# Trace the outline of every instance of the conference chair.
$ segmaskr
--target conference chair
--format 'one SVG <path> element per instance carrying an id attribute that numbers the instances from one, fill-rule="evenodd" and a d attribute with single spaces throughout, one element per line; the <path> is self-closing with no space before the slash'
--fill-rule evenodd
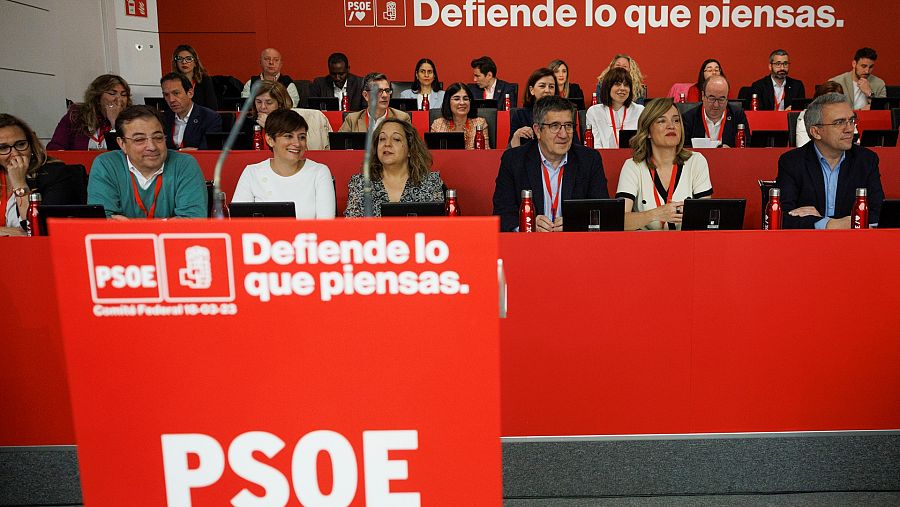
<path id="1" fill-rule="evenodd" d="M 586 110 L 577 110 L 577 119 L 579 135 L 579 138 L 583 140 L 586 128 Z"/>
<path id="2" fill-rule="evenodd" d="M 493 149 L 497 147 L 497 142 L 496 138 L 497 132 L 497 108 L 479 108 L 477 111 L 477 116 L 484 118 L 488 126 L 489 148 Z"/>
<path id="3" fill-rule="evenodd" d="M 899 127 L 900 129 L 900 108 L 894 108 L 896 109 L 892 109 L 892 129 L 897 131 Z"/>

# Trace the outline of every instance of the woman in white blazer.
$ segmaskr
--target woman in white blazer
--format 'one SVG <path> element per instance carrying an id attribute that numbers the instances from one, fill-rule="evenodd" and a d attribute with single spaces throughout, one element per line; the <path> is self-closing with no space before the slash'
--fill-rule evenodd
<path id="1" fill-rule="evenodd" d="M 598 99 L 600 103 L 589 108 L 586 113 L 586 125 L 591 128 L 594 140 L 594 148 L 626 148 L 629 146 L 620 146 L 620 131 L 625 130 L 636 130 L 639 117 L 644 107 L 632 101 L 632 79 L 627 70 L 620 68 L 614 68 L 606 73 L 601 84 L 601 95 Z"/>

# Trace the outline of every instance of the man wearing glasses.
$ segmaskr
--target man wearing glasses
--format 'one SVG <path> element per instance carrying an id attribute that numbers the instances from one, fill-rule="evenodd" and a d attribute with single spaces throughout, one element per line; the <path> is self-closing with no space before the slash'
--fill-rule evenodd
<path id="1" fill-rule="evenodd" d="M 245 84 L 240 97 L 246 98 L 249 97 L 252 85 L 259 80 L 277 81 L 285 87 L 291 99 L 294 108 L 305 107 L 305 103 L 301 103 L 301 99 L 295 84 L 290 76 L 282 74 L 283 61 L 281 53 L 277 50 L 273 48 L 267 48 L 262 51 L 259 62 L 261 71 L 259 75 L 252 76 Z"/>
<path id="2" fill-rule="evenodd" d="M 756 94 L 758 99 L 758 110 L 781 111 L 791 109 L 792 100 L 796 98 L 805 98 L 805 89 L 802 81 L 789 77 L 789 71 L 790 61 L 788 53 L 782 49 L 777 49 L 770 54 L 768 67 L 770 72 L 768 76 L 754 82 L 751 87 L 751 94 Z"/>
<path id="3" fill-rule="evenodd" d="M 393 92 L 391 84 L 386 75 L 377 72 L 368 74 L 364 77 L 362 96 L 365 102 L 365 109 L 347 114 L 339 130 L 341 132 L 366 132 L 370 121 L 368 107 L 371 85 L 375 85 L 377 89 L 376 106 L 376 112 L 374 121 L 376 126 L 387 117 L 394 118 L 409 122 L 411 117 L 405 112 L 389 107 L 391 96 Z"/>
<path id="4" fill-rule="evenodd" d="M 829 93 L 816 98 L 808 107 L 805 114 L 806 129 L 812 142 L 785 153 L 779 158 L 777 184 L 781 191 L 782 209 L 789 211 L 783 215 L 784 228 L 846 229 L 850 227 L 850 216 L 856 188 L 866 188 L 869 208 L 869 221 L 877 224 L 884 194 L 880 178 L 878 157 L 873 151 L 853 144 L 853 135 L 856 119 L 851 104 L 843 94 Z"/>
<path id="5" fill-rule="evenodd" d="M 728 102 L 729 84 L 725 77 L 720 75 L 714 75 L 704 83 L 701 99 L 701 106 L 686 111 L 683 115 L 683 121 L 685 141 L 685 146 L 692 146 L 691 138 L 707 138 L 711 140 L 718 141 L 720 146 L 729 147 L 734 147 L 738 124 L 744 125 L 745 134 L 747 145 L 750 145 L 750 127 L 743 109 L 732 107 Z"/>
<path id="6" fill-rule="evenodd" d="M 131 106 L 123 111 L 116 120 L 117 141 L 121 151 L 110 151 L 99 156 L 94 160 L 89 178 L 87 203 L 104 205 L 107 217 L 115 219 L 131 219 L 186 217 L 201 218 L 207 216 L 207 192 L 204 177 L 195 159 L 191 155 L 166 150 L 166 138 L 160 118 L 155 110 L 146 106 Z"/>
<path id="7" fill-rule="evenodd" d="M 493 214 L 500 216 L 501 231 L 516 231 L 518 227 L 518 214 L 522 190 L 532 190 L 533 203 L 538 215 L 535 221 L 537 232 L 560 232 L 563 227 L 563 201 L 570 199 L 596 199 L 609 197 L 606 179 L 601 158 L 597 151 L 573 142 L 576 108 L 566 99 L 552 95 L 539 99 L 534 106 L 534 121 L 533 128 L 537 142 L 528 142 L 518 147 L 507 149 L 502 156 L 493 197 Z"/>

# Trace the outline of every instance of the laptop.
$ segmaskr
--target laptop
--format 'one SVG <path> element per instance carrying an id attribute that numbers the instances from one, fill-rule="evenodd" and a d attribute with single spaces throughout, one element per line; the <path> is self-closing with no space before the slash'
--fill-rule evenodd
<path id="1" fill-rule="evenodd" d="M 106 218 L 104 207 L 101 205 L 47 205 L 41 204 L 38 209 L 38 217 L 39 225 L 45 236 L 50 234 L 47 223 L 47 218 Z"/>
<path id="2" fill-rule="evenodd" d="M 867 147 L 893 147 L 897 146 L 898 136 L 898 130 L 887 130 L 872 129 L 868 130 L 863 130 L 860 135 L 860 145 Z"/>
<path id="3" fill-rule="evenodd" d="M 752 133 L 749 146 L 758 148 L 773 147 L 787 147 L 789 144 L 789 132 L 785 130 L 753 130 Z"/>
<path id="4" fill-rule="evenodd" d="M 498 103 L 497 99 L 479 99 L 475 98 L 472 102 L 471 108 L 475 110 L 482 108 L 498 109 Z"/>
<path id="5" fill-rule="evenodd" d="M 121 149 L 117 141 L 117 137 L 118 137 L 116 132 L 105 132 L 104 136 L 106 143 L 107 150 L 113 151 L 114 150 L 121 150 Z"/>
<path id="6" fill-rule="evenodd" d="M 170 110 L 169 106 L 165 99 L 161 97 L 145 97 L 144 100 L 145 105 L 152 107 L 156 109 L 161 112 L 165 112 Z"/>
<path id="7" fill-rule="evenodd" d="M 338 97 L 310 97 L 308 100 L 308 105 L 310 109 L 317 109 L 323 111 L 336 111 L 340 110 L 340 103 Z"/>
<path id="8" fill-rule="evenodd" d="M 813 100 L 812 98 L 794 98 L 791 102 L 791 111 L 804 111 Z"/>
<path id="9" fill-rule="evenodd" d="M 900 97 L 872 97 L 872 101 L 870 109 L 875 110 L 887 110 L 896 108 L 900 108 Z"/>
<path id="10" fill-rule="evenodd" d="M 231 218 L 270 218 L 277 217 L 296 218 L 296 210 L 294 202 L 289 201 L 287 202 L 233 202 L 228 205 Z"/>
<path id="11" fill-rule="evenodd" d="M 619 148 L 629 148 L 631 139 L 636 135 L 637 130 L 621 130 L 619 133 Z"/>
<path id="12" fill-rule="evenodd" d="M 877 228 L 882 229 L 890 228 L 891 229 L 895 229 L 900 228 L 900 199 L 885 199 L 882 203 Z"/>
<path id="13" fill-rule="evenodd" d="M 381 204 L 381 217 L 408 217 L 425 216 L 432 217 L 445 216 L 445 204 L 442 200 L 432 202 L 390 202 Z"/>
<path id="14" fill-rule="evenodd" d="M 207 132 L 204 134 L 206 142 L 206 149 L 211 150 L 222 150 L 229 134 L 229 132 Z M 232 147 L 233 150 L 247 150 L 252 149 L 252 144 L 249 133 L 245 132 L 238 132 L 234 143 Z"/>
<path id="15" fill-rule="evenodd" d="M 465 149 L 465 135 L 461 132 L 426 132 L 423 134 L 426 145 L 430 150 L 442 149 Z"/>
<path id="16" fill-rule="evenodd" d="M 624 199 L 619 199 L 573 199 L 563 200 L 562 208 L 564 217 L 563 224 L 563 232 L 570 232 L 624 231 Z"/>
<path id="17" fill-rule="evenodd" d="M 684 203 L 682 222 L 682 230 L 741 230 L 743 225 L 746 199 L 686 199 Z"/>
<path id="18" fill-rule="evenodd" d="M 413 98 L 391 98 L 389 105 L 391 108 L 398 109 L 402 111 L 415 111 L 419 109 L 417 99 Z"/>
<path id="19" fill-rule="evenodd" d="M 328 132 L 330 150 L 364 150 L 366 133 L 364 132 Z"/>

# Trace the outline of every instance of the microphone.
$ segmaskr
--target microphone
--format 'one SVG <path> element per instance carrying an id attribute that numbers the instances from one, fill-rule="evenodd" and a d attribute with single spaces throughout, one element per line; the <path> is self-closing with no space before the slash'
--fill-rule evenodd
<path id="1" fill-rule="evenodd" d="M 378 88 L 376 83 L 370 83 L 369 95 L 370 99 L 368 105 L 369 120 L 366 134 L 364 156 L 362 171 L 363 179 L 363 217 L 372 217 L 374 213 L 373 208 L 373 198 L 372 194 L 373 190 L 369 164 L 370 157 L 373 150 L 373 135 L 375 128 L 375 122 L 374 120 L 377 108 L 378 94 Z"/>
<path id="2" fill-rule="evenodd" d="M 262 86 L 262 80 L 257 80 L 251 87 L 249 95 L 241 107 L 240 112 L 226 139 L 214 169 L 213 186 L 213 205 L 212 218 L 219 219 L 224 219 L 224 202 L 221 190 L 221 172 L 225 161 L 240 131 L 241 127 L 247 116 L 249 110 L 259 90 Z"/>

